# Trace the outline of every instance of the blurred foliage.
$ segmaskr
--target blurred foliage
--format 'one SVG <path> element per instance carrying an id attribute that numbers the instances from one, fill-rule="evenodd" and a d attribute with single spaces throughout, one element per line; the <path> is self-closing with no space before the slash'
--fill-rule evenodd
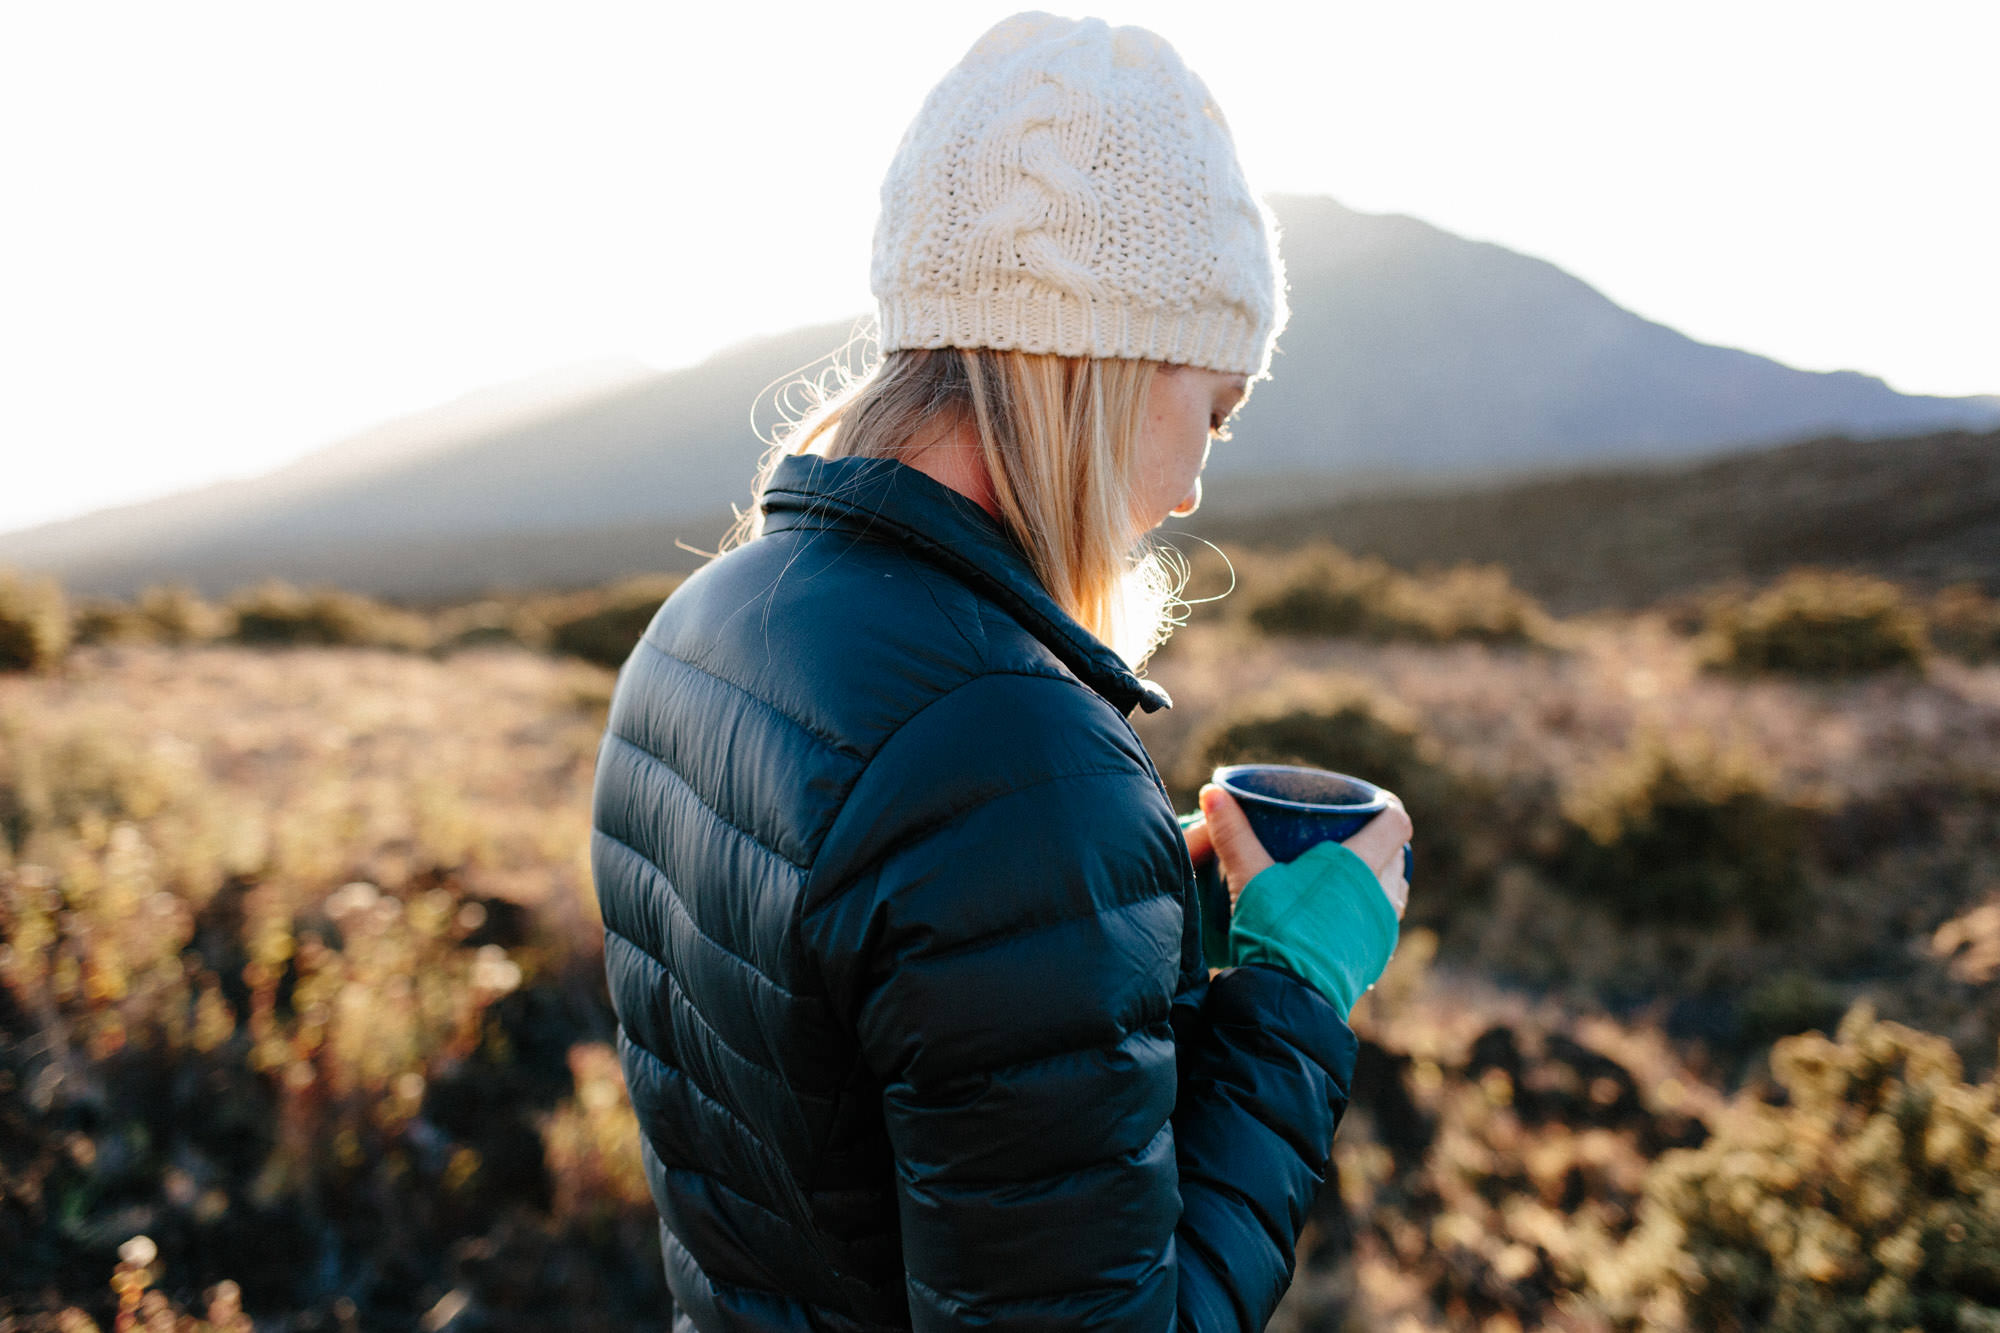
<path id="1" fill-rule="evenodd" d="M 235 619 L 233 638 L 240 643 L 262 646 L 364 646 L 415 650 L 428 647 L 432 638 L 431 626 L 422 617 L 357 594 L 331 588 L 304 590 L 274 579 L 232 596 L 229 608 Z"/>
<path id="2" fill-rule="evenodd" d="M 243 1309 L 241 1286 L 227 1279 L 211 1285 L 201 1296 L 205 1317 L 193 1315 L 164 1292 L 152 1287 L 161 1275 L 158 1247 L 149 1236 L 136 1235 L 118 1247 L 119 1259 L 109 1283 L 116 1305 L 113 1328 L 119 1333 L 144 1331 L 148 1333 L 254 1333 L 254 1324 Z M 100 1333 L 100 1324 L 82 1309 L 71 1306 L 44 1316 L 0 1317 L 0 1329 L 10 1333 Z"/>
<path id="3" fill-rule="evenodd" d="M 1975 584 L 1961 583 L 1943 589 L 1932 598 L 1928 609 L 1929 635 L 1937 649 L 1975 664 L 2000 660 L 2000 600 L 1986 595 Z"/>
<path id="4" fill-rule="evenodd" d="M 0 1208 L 0 1327 L 248 1329 L 241 1308 L 259 1311 L 259 1328 L 412 1327 L 442 1306 L 465 1327 L 497 1315 L 574 1328 L 636 1327 L 665 1301 L 652 1213 L 615 1064 L 604 1065 L 611 1020 L 594 933 L 551 934 L 560 917 L 472 891 L 469 878 L 486 846 L 442 788 L 411 779 L 401 877 L 380 883 L 341 877 L 370 831 L 312 792 L 299 820 L 225 796 L 195 747 L 170 737 L 132 738 L 87 720 L 0 709 Z"/>
<path id="5" fill-rule="evenodd" d="M 102 598 L 85 602 L 78 608 L 74 623 L 76 643 L 83 644 L 106 642 L 138 642 L 180 645 L 204 643 L 228 637 L 237 628 L 233 612 L 204 600 L 195 590 L 181 585 L 156 585 L 145 589 L 132 604 Z"/>
<path id="6" fill-rule="evenodd" d="M 2000 592 L 2000 545 L 1994 541 L 1993 515 L 2000 510 L 2000 430 L 1940 432 L 1894 440 L 1830 438 L 1688 460 L 1682 465 L 1582 470 L 1451 489 L 1361 490 L 1342 500 L 1200 516 L 1201 532 L 1210 539 L 1274 550 L 1333 535 L 1349 550 L 1383 557 L 1399 568 L 1466 562 L 1500 564 L 1522 587 L 1565 616 L 1608 611 L 1633 612 L 1682 593 L 1739 577 L 1760 585 L 1803 563 L 1850 569 L 1929 588 L 1954 579 L 1977 578 L 1989 593 Z"/>
<path id="7" fill-rule="evenodd" d="M 1636 1227 L 1649 1163 L 1666 1150 L 1700 1145 L 1709 1133 L 1687 1094 L 1686 1073 L 1659 1049 L 1604 1049 L 1601 1039 L 1531 1021 L 1488 1022 L 1469 1010 L 1468 995 L 1438 992 L 1420 979 L 1401 950 L 1389 973 L 1356 1014 L 1360 1043 L 1352 1104 L 1335 1145 L 1334 1169 L 1301 1247 L 1300 1279 L 1273 1329 L 1603 1329 L 1589 1303 L 1591 1267 Z"/>
<path id="8" fill-rule="evenodd" d="M 546 613 L 554 649 L 611 668 L 621 667 L 665 599 L 680 584 L 680 576 L 658 575 L 634 578 L 591 593 L 576 594 L 550 607 Z"/>
<path id="9" fill-rule="evenodd" d="M 1708 925 L 1740 913 L 1763 929 L 1789 922 L 1801 905 L 1805 886 L 1802 866 L 1806 829 L 1803 813 L 1772 795 L 1769 776 L 1746 755 L 1723 751 L 1694 737 L 1674 741 L 1653 733 L 1600 770 L 1578 780 L 1566 806 L 1574 830 L 1556 863 L 1557 880 L 1569 893 L 1606 907 L 1624 921 L 1685 921 Z"/>
<path id="10" fill-rule="evenodd" d="M 1749 600 L 1724 599 L 1712 609 L 1706 629 L 1708 662 L 1716 668 L 1744 673 L 1771 672 L 1814 677 L 1828 677 L 1922 667 L 1929 650 L 1921 608 L 1893 583 L 1867 576 L 1815 570 L 1798 570 Z"/>
<path id="11" fill-rule="evenodd" d="M 531 599 L 492 597 L 443 609 L 436 613 L 434 651 L 443 654 L 469 649 L 492 647 L 514 647 L 539 652 L 550 648 L 550 628 Z"/>
<path id="12" fill-rule="evenodd" d="M 437 655 L 494 646 L 564 654 L 614 668 L 620 666 L 662 602 L 682 581 L 679 575 L 640 575 L 599 589 L 498 595 L 424 611 L 394 606 L 358 594 L 330 588 L 300 589 L 277 579 L 235 592 L 221 607 L 203 600 L 196 591 L 177 585 L 150 586 L 131 602 L 100 598 L 83 602 L 72 619 L 76 644 L 195 644 L 225 640 L 252 646 L 348 646 L 431 652 Z M 61 601 L 50 584 L 16 596 L 0 582 L 0 616 L 11 606 L 42 606 L 54 595 L 53 613 L 42 613 L 37 662 L 52 662 L 61 656 Z M 0 649 L 7 643 L 5 622 L 0 620 Z"/>
<path id="13" fill-rule="evenodd" d="M 1599 1292 L 1623 1327 L 1730 1333 L 1758 1329 L 1821 1333 L 1867 1330 L 2000 1328 L 2000 1084 L 1964 1084 L 1959 1059 L 1942 1039 L 1876 1018 L 1867 1006 L 1854 1008 L 1832 1041 L 1815 1032 L 1781 1041 L 1771 1055 L 1772 1074 L 1782 1094 L 1776 1104 L 1741 1093 L 1717 1120 L 1713 1139 L 1695 1150 L 1666 1153 L 1649 1173 L 1639 1229 L 1598 1271 Z"/>
<path id="14" fill-rule="evenodd" d="M 1273 1330 L 1978 1327 L 1991 1315 L 1990 1275 L 1992 1175 L 1992 1085 L 1957 1083 L 1934 1037 L 1850 1018 L 1837 1048 L 1789 1043 L 1867 994 L 1989 1068 L 2000 1032 L 2000 804 L 1990 666 L 1843 686 L 1698 671 L 1697 646 L 1648 618 L 1562 625 L 1563 654 L 1509 652 L 1547 629 L 1486 574 L 1401 575 L 1323 548 L 1295 557 L 1244 555 L 1241 587 L 1258 595 L 1319 560 L 1292 608 L 1318 639 L 1269 636 L 1225 602 L 1165 662 L 1179 709 L 1137 720 L 1180 809 L 1219 762 L 1297 762 L 1349 772 L 1397 790 L 1417 818 L 1415 892 L 1392 971 L 1360 1007 L 1354 1103 L 1300 1249 L 1299 1279 Z M 270 584 L 215 604 L 172 586 L 75 611 L 76 654 L 62 673 L 0 679 L 0 1331 L 141 1327 L 279 1332 L 369 1328 L 656 1328 L 668 1307 L 634 1125 L 613 1049 L 584 840 L 591 758 L 617 667 L 678 580 L 662 577 L 573 592 L 506 594 L 421 610 Z M 1939 652 L 1992 662 L 1995 602 L 1969 584 L 1927 598 L 1836 589 L 1841 616 L 1767 615 L 1760 662 L 1869 660 L 1846 645 L 1921 613 Z M 1752 622 L 1748 593 L 1685 603 L 1688 629 Z M 1769 1042 L 1822 1052 L 1832 1083 L 1783 1053 L 1776 1087 L 1762 1082 Z M 386 646 L 429 653 L 270 655 L 241 644 Z M 1985 1145 L 1928 1156 L 1971 1117 L 1988 1127 Z M 1825 1283 L 1806 1236 L 1845 1264 Z"/>
<path id="15" fill-rule="evenodd" d="M 629 1103 L 619 1058 L 611 1044 L 595 1043 L 572 1046 L 567 1058 L 576 1094 L 546 1117 L 542 1130 L 548 1168 L 554 1182 L 551 1214 L 562 1222 L 584 1228 L 589 1234 L 613 1236 L 625 1218 L 645 1215 L 653 1205 L 645 1177 L 632 1167 L 640 1158 L 640 1135 Z"/>
<path id="16" fill-rule="evenodd" d="M 69 616 L 62 590 L 53 580 L 28 578 L 8 569 L 0 568 L 0 672 L 52 670 L 62 659 L 70 640 Z"/>
<path id="17" fill-rule="evenodd" d="M 1253 625 L 1266 634 L 1348 636 L 1384 641 L 1518 643 L 1546 641 L 1550 622 L 1537 603 L 1514 587 L 1503 569 L 1496 566 L 1460 566 L 1442 572 L 1413 575 L 1400 573 L 1378 558 L 1357 558 L 1329 544 L 1318 541 L 1283 557 L 1251 563 L 1255 581 L 1246 580 L 1250 598 L 1246 614 Z"/>

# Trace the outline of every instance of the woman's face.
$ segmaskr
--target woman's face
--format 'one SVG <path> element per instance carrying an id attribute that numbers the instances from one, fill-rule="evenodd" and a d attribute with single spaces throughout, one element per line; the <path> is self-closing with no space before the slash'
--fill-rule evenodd
<path id="1" fill-rule="evenodd" d="M 1194 513 L 1201 500 L 1200 474 L 1205 464 L 1211 439 L 1247 394 L 1247 376 L 1176 365 L 1162 366 L 1152 379 L 1140 438 L 1135 500 L 1141 534 L 1152 531 L 1169 516 Z"/>

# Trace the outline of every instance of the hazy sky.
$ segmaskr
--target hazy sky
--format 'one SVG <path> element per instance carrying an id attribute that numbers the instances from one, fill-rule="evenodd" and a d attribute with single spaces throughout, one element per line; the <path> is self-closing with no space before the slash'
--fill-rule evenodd
<path id="1" fill-rule="evenodd" d="M 866 271 L 876 187 L 901 132 L 929 87 L 1010 4 L 911 2 L 806 5 L 645 3 L 89 3 L 0 5 L 0 530 L 270 468 L 378 420 L 521 376 L 605 358 L 682 365 L 739 338 L 868 309 Z M 1363 211 L 1402 212 L 1554 261 L 1650 319 L 1812 369 L 1860 368 L 1912 393 L 2000 392 L 2000 107 L 1993 95 L 2000 3 L 1603 2 L 1232 2 L 1099 4 L 1087 12 L 1151 27 L 1171 38 L 1229 114 L 1248 176 L 1258 190 L 1325 193 Z"/>

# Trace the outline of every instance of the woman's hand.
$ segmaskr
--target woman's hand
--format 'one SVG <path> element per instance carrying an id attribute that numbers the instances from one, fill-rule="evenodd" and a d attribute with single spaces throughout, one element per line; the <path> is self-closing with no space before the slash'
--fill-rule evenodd
<path id="1" fill-rule="evenodd" d="M 1198 796 L 1203 819 L 1187 828 L 1184 833 L 1191 859 L 1198 866 L 1212 856 L 1217 857 L 1233 903 L 1253 876 L 1276 863 L 1259 842 L 1239 806 L 1227 792 L 1211 782 L 1202 788 Z M 1399 921 L 1403 918 L 1408 898 L 1408 884 L 1404 874 L 1404 846 L 1411 840 L 1413 825 L 1399 798 L 1389 792 L 1389 807 L 1342 844 L 1362 859 L 1373 870 Z"/>

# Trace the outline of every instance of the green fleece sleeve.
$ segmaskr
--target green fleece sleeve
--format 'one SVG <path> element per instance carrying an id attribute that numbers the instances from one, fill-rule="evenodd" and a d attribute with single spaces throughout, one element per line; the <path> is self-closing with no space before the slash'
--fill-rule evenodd
<path id="1" fill-rule="evenodd" d="M 1210 968 L 1230 966 L 1229 937 L 1231 907 L 1226 887 L 1221 878 L 1218 860 L 1212 855 L 1196 869 L 1195 883 L 1205 962 Z M 1183 832 L 1205 817 L 1198 811 L 1176 816 Z"/>
<path id="2" fill-rule="evenodd" d="M 1335 841 L 1315 845 L 1289 863 L 1274 864 L 1251 878 L 1239 896 L 1229 924 L 1229 960 L 1232 965 L 1259 963 L 1275 965 L 1296 974 L 1327 998 L 1345 1021 L 1355 1001 L 1381 976 L 1398 940 L 1398 919 L 1375 874 L 1359 856 Z"/>

